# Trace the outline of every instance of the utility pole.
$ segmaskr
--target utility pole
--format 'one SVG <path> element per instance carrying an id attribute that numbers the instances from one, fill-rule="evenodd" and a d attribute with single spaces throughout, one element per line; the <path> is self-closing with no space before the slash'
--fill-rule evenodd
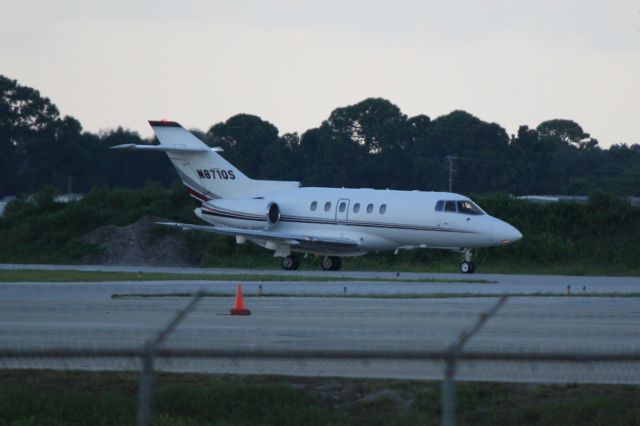
<path id="1" fill-rule="evenodd" d="M 448 180 L 449 186 L 449 192 L 452 192 L 453 176 L 454 170 L 455 172 L 453 165 L 453 160 L 459 159 L 458 158 L 458 157 L 450 155 L 449 155 L 445 157 L 448 161 L 449 169 L 449 176 Z"/>

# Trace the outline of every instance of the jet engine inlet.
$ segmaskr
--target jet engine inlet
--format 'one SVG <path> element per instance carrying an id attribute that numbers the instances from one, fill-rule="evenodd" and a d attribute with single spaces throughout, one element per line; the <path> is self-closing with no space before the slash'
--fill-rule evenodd
<path id="1" fill-rule="evenodd" d="M 272 224 L 273 224 L 277 223 L 280 218 L 279 206 L 275 203 L 274 204 L 273 202 L 268 205 L 267 214 L 268 221 Z"/>
<path id="2" fill-rule="evenodd" d="M 252 199 L 220 199 L 210 200 L 202 204 L 202 214 L 206 215 L 212 220 L 219 224 L 233 227 L 240 226 L 245 226 L 254 228 L 274 226 L 280 219 L 280 212 L 279 205 L 273 201 L 265 200 L 261 198 L 254 198 Z"/>

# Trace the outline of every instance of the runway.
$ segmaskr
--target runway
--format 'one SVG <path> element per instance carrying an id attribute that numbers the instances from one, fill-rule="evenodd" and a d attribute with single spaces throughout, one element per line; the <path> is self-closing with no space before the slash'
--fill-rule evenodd
<path id="1" fill-rule="evenodd" d="M 248 296 L 245 301 L 252 313 L 250 317 L 227 316 L 233 297 L 206 297 L 163 345 L 170 348 L 227 348 L 323 350 L 443 350 L 456 341 L 462 332 L 470 329 L 481 314 L 496 302 L 497 297 L 420 298 L 367 298 L 347 297 L 352 294 L 418 294 L 422 292 L 455 293 L 504 293 L 565 292 L 568 280 L 577 288 L 587 287 L 586 292 L 633 293 L 640 287 L 638 278 L 501 276 L 481 276 L 496 282 L 487 284 L 431 283 L 382 282 L 286 282 L 242 283 Z M 112 298 L 113 293 L 182 293 L 204 288 L 210 291 L 232 291 L 238 282 L 169 282 L 45 283 L 0 283 L 0 348 L 100 347 L 119 348 L 140 347 L 157 334 L 190 299 L 181 297 Z M 600 353 L 608 354 L 640 351 L 640 297 L 589 297 L 511 297 L 504 306 L 467 345 L 469 351 Z M 378 361 L 354 361 L 170 360 L 157 363 L 160 369 L 182 371 L 435 379 L 443 378 L 442 362 Z M 589 364 L 486 362 L 460 364 L 457 378 L 464 380 L 547 382 L 640 383 L 640 367 L 635 363 Z M 138 369 L 140 364 L 135 360 L 94 359 L 25 361 L 0 359 L 0 366 L 100 369 Z M 304 297 L 264 297 L 267 292 L 308 295 Z M 263 285 L 263 297 L 253 296 L 259 285 Z"/>

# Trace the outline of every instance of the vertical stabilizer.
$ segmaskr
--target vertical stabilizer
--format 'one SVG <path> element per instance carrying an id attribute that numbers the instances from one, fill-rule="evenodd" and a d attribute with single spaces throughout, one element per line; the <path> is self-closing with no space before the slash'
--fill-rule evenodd
<path id="1" fill-rule="evenodd" d="M 263 195 L 265 193 L 280 190 L 299 187 L 299 182 L 281 181 L 252 180 L 199 139 L 176 122 L 163 120 L 149 122 L 160 144 L 155 148 L 166 152 L 192 197 L 201 202 L 216 198 L 243 198 Z"/>

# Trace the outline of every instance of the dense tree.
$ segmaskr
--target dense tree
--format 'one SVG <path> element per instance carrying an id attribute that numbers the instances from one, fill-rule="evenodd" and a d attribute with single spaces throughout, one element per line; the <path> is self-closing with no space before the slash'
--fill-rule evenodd
<path id="1" fill-rule="evenodd" d="M 141 144 L 149 142 L 141 139 L 137 133 L 122 128 L 118 128 L 112 131 L 102 134 L 97 141 L 92 142 L 92 149 L 99 154 L 97 158 L 90 158 L 91 169 L 94 173 L 91 181 L 96 181 L 102 184 L 118 187 L 139 187 L 148 182 L 158 182 L 168 187 L 177 176 L 166 156 L 160 152 L 146 152 L 111 150 L 111 146 L 122 144 Z M 114 169 L 118 173 L 113 173 Z"/>
<path id="2" fill-rule="evenodd" d="M 552 120 L 544 121 L 537 127 L 537 131 L 543 136 L 551 137 L 555 137 L 566 144 L 573 144 L 578 147 L 586 149 L 595 147 L 599 142 L 595 139 L 591 138 L 589 133 L 586 133 L 579 124 L 571 120 L 561 119 L 554 119 Z"/>
<path id="3" fill-rule="evenodd" d="M 261 177 L 260 170 L 263 160 L 263 155 L 270 146 L 278 143 L 278 129 L 270 123 L 256 116 L 247 114 L 239 114 L 229 118 L 225 123 L 219 123 L 211 127 L 206 135 L 211 144 L 225 149 L 225 158 L 253 179 Z"/>
<path id="4" fill-rule="evenodd" d="M 398 107 L 387 100 L 379 98 L 369 98 L 354 105 L 335 109 L 322 126 L 337 137 L 350 140 L 354 143 L 365 147 L 370 154 L 378 154 L 386 149 L 393 150 L 403 147 L 408 141 L 406 137 L 407 123 L 407 118 Z"/>
<path id="5" fill-rule="evenodd" d="M 33 169 L 35 158 L 30 158 L 35 152 L 35 146 L 40 145 L 52 140 L 56 134 L 55 128 L 60 119 L 58 110 L 49 99 L 41 96 L 38 91 L 31 88 L 19 85 L 16 80 L 12 80 L 0 75 L 0 194 L 10 191 L 21 183 L 20 179 L 27 169 Z M 26 164 L 27 159 L 33 160 Z M 34 173 L 31 171 L 32 178 Z M 29 170 L 25 172 L 29 174 Z"/>
<path id="6" fill-rule="evenodd" d="M 126 153 L 110 150 L 110 146 L 123 143 L 146 143 L 136 134 L 119 128 L 101 135 L 83 132 L 81 125 L 75 118 L 67 116 L 61 117 L 56 106 L 47 98 L 41 96 L 38 91 L 18 84 L 15 80 L 0 76 L 0 195 L 13 194 L 24 191 L 33 192 L 47 184 L 65 190 L 71 182 L 73 191 L 86 192 L 96 185 L 105 184 L 116 186 L 138 187 L 154 180 L 168 186 L 176 176 L 164 155 L 157 153 Z"/>
<path id="7" fill-rule="evenodd" d="M 431 190 L 447 190 L 448 163 L 447 156 L 454 157 L 454 190 L 466 192 L 498 191 L 507 186 L 510 169 L 508 158 L 509 139 L 504 129 L 494 123 L 487 123 L 463 111 L 455 111 L 447 115 L 439 117 L 423 127 L 423 131 L 417 134 L 411 158 L 418 159 L 422 175 L 429 180 L 423 183 Z"/>
<path id="8" fill-rule="evenodd" d="M 406 149 L 410 142 L 409 126 L 405 115 L 401 113 L 398 107 L 383 99 L 369 98 L 357 104 L 334 110 L 318 129 L 313 129 L 302 135 L 300 146 L 301 163 L 306 171 L 309 183 L 318 185 L 403 188 L 403 171 L 411 171 L 406 162 Z"/>
<path id="9" fill-rule="evenodd" d="M 11 130 L 14 144 L 18 145 L 23 141 L 18 137 L 36 132 L 51 130 L 59 119 L 59 113 L 57 108 L 48 98 L 40 96 L 40 94 L 37 90 L 24 86 L 19 85 L 16 80 L 12 80 L 0 75 L 0 92 L 2 100 L 0 107 L 0 128 Z"/>
<path id="10" fill-rule="evenodd" d="M 517 194 L 586 194 L 599 190 L 618 195 L 638 195 L 640 184 L 640 145 L 616 145 L 604 150 L 577 122 L 564 119 L 546 120 L 534 129 L 523 126 L 510 138 L 500 125 L 486 122 L 464 111 L 457 111 L 432 119 L 425 115 L 408 117 L 395 105 L 386 99 L 369 98 L 355 104 L 336 108 L 320 125 L 301 134 L 280 134 L 274 125 L 254 115 L 239 114 L 213 126 L 205 133 L 195 130 L 196 135 L 209 144 L 222 147 L 228 160 L 252 178 L 300 180 L 305 185 L 434 190 L 448 189 L 449 163 L 446 157 L 452 157 L 453 191 L 465 193 L 502 192 Z M 99 134 L 84 132 L 79 122 L 71 117 L 61 117 L 55 105 L 36 91 L 0 75 L 0 195 L 33 192 L 48 184 L 64 191 L 70 177 L 75 191 L 85 192 L 97 185 L 124 187 L 140 187 L 149 182 L 157 182 L 168 187 L 177 177 L 165 155 L 158 153 L 123 152 L 108 149 L 113 145 L 125 143 L 150 143 L 135 133 L 121 128 Z"/>

